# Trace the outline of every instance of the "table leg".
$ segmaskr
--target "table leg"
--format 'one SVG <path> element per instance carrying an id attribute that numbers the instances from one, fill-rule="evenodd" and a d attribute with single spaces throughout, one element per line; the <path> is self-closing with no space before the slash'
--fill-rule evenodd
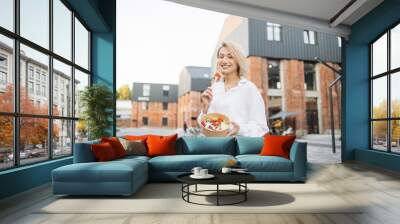
<path id="1" fill-rule="evenodd" d="M 197 192 L 198 191 L 197 184 L 195 184 L 195 192 Z"/>
<path id="2" fill-rule="evenodd" d="M 247 201 L 247 191 L 248 193 L 247 185 L 247 181 L 245 184 L 245 201 Z"/>
<path id="3" fill-rule="evenodd" d="M 217 184 L 217 206 L 219 206 L 219 184 Z"/>
<path id="4" fill-rule="evenodd" d="M 187 193 L 188 191 L 187 196 L 187 201 L 190 202 L 189 198 L 190 192 L 190 184 L 188 184 L 187 187 Z"/>

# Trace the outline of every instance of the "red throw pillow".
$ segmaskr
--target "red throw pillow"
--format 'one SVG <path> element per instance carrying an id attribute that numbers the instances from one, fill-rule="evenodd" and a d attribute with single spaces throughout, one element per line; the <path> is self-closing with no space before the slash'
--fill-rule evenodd
<path id="1" fill-rule="evenodd" d="M 292 145 L 295 140 L 296 136 L 281 136 L 265 135 L 264 138 L 264 142 L 263 147 L 260 153 L 260 155 L 265 156 L 278 156 L 283 157 L 289 159 L 290 157 L 290 149 Z"/>
<path id="2" fill-rule="evenodd" d="M 153 156 L 170 155 L 175 155 L 176 153 L 176 146 L 177 134 L 169 136 L 164 136 L 152 135 L 148 136 L 146 142 L 147 142 L 148 150 L 148 156 L 155 157 Z"/>
<path id="3" fill-rule="evenodd" d="M 118 138 L 114 137 L 103 137 L 101 140 L 101 142 L 106 142 L 110 143 L 110 144 L 115 152 L 115 154 L 118 158 L 125 157 L 126 155 L 126 151 L 121 143 Z"/>
<path id="4" fill-rule="evenodd" d="M 113 148 L 111 144 L 107 142 L 103 142 L 98 144 L 93 144 L 91 145 L 91 149 L 97 161 L 101 161 L 99 162 L 105 161 L 109 161 L 117 158 L 117 157 Z"/>

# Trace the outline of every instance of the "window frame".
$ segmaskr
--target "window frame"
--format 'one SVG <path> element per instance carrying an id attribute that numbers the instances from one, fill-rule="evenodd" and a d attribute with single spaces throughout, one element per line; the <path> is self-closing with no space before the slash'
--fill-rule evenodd
<path id="1" fill-rule="evenodd" d="M 162 117 L 162 126 L 164 127 L 168 127 L 169 126 L 168 121 L 168 117 Z"/>
<path id="2" fill-rule="evenodd" d="M 303 43 L 307 45 L 317 45 L 318 41 L 317 40 L 317 32 L 313 30 L 303 30 Z M 311 33 L 313 33 L 314 37 L 313 38 L 314 42 L 312 44 L 310 40 Z M 306 40 L 307 38 L 307 42 Z"/>
<path id="3" fill-rule="evenodd" d="M 164 111 L 168 111 L 169 107 L 169 102 L 162 102 L 162 110 Z"/>
<path id="4" fill-rule="evenodd" d="M 369 50 L 369 72 L 368 70 L 369 78 L 369 150 L 389 153 L 394 154 L 400 154 L 400 152 L 396 152 L 392 151 L 392 129 L 391 125 L 392 121 L 400 121 L 400 117 L 392 117 L 391 104 L 391 83 L 392 75 L 396 75 L 396 73 L 400 72 L 400 67 L 395 68 L 391 69 L 391 30 L 397 26 L 400 25 L 400 21 L 397 22 L 388 27 L 384 32 L 380 34 L 368 44 Z M 384 77 L 386 78 L 387 91 L 386 95 L 387 99 L 387 103 L 386 108 L 387 112 L 385 118 L 373 118 L 373 81 Z M 387 49 L 386 53 L 387 57 L 386 67 L 386 71 L 378 74 L 373 75 L 373 44 L 382 37 L 385 35 L 387 35 Z M 386 143 L 386 150 L 374 148 L 373 122 L 381 121 L 386 122 L 386 136 L 387 134 Z"/>
<path id="5" fill-rule="evenodd" d="M 269 22 L 267 20 L 266 25 L 266 33 L 267 41 L 282 42 L 283 37 L 282 32 L 282 25 L 277 23 Z M 279 29 L 279 40 L 276 39 L 276 34 L 278 31 Z M 272 36 L 270 36 L 269 31 L 270 28 L 272 32 Z"/>
<path id="6" fill-rule="evenodd" d="M 309 61 L 304 61 L 303 64 L 304 81 L 305 87 L 304 85 L 304 90 L 308 92 L 318 91 L 317 80 L 317 73 L 316 68 L 317 64 L 315 62 Z M 306 75 L 309 73 L 306 73 L 306 63 L 307 65 L 312 64 L 313 66 L 313 89 L 309 89 L 307 88 L 308 86 L 306 80 Z"/>
<path id="7" fill-rule="evenodd" d="M 20 35 L 20 0 L 13 0 L 13 7 L 14 13 L 13 18 L 13 31 L 0 26 L 0 35 L 12 39 L 13 43 L 13 58 L 12 71 L 14 86 L 13 112 L 4 112 L 0 111 L 0 116 L 5 117 L 10 116 L 13 120 L 13 166 L 0 168 L 0 171 L 15 169 L 21 167 L 41 163 L 52 160 L 56 160 L 72 156 L 74 151 L 76 122 L 80 118 L 75 116 L 75 108 L 73 107 L 71 116 L 59 116 L 53 115 L 53 102 L 54 98 L 53 89 L 53 59 L 57 60 L 67 65 L 71 66 L 71 81 L 75 83 L 75 69 L 87 74 L 89 79 L 88 87 L 92 85 L 91 60 L 91 41 L 92 31 L 79 15 L 73 9 L 65 0 L 59 0 L 71 13 L 70 23 L 72 27 L 71 34 L 71 58 L 68 59 L 54 52 L 53 25 L 54 18 L 53 9 L 53 0 L 49 0 L 49 44 L 48 49 Z M 53 121 L 62 120 L 71 121 L 72 126 L 71 139 L 71 154 L 60 156 L 53 156 L 54 148 L 53 144 L 48 144 L 46 150 L 48 150 L 48 156 L 37 162 L 27 163 L 21 164 L 20 153 L 20 118 L 40 118 L 47 119 L 48 125 L 47 143 L 53 142 Z M 22 44 L 45 55 L 49 58 L 47 75 L 48 83 L 45 88 L 48 93 L 44 93 L 48 96 L 48 106 L 49 110 L 46 115 L 23 113 L 20 110 L 20 86 L 21 88 L 20 73 L 21 56 L 20 47 Z M 75 27 L 74 23 L 76 17 L 88 32 L 88 70 L 75 63 Z M 31 79 L 29 71 L 26 75 L 27 81 L 32 80 L 35 86 L 36 74 L 36 70 L 33 70 L 34 79 Z M 72 106 L 75 102 L 75 88 L 73 84 L 70 91 L 73 93 L 72 101 Z M 27 64 L 27 69 L 31 68 L 29 64 Z M 37 80 L 41 83 L 41 79 Z"/>
<path id="8" fill-rule="evenodd" d="M 280 64 L 281 60 L 277 59 L 271 59 L 267 61 L 268 80 L 267 87 L 268 85 L 268 89 L 281 90 L 282 90 L 282 83 L 280 71 L 281 70 L 281 66 Z M 277 88 L 272 87 L 272 85 L 270 85 L 270 81 L 272 80 L 270 71 L 274 65 L 271 64 L 276 63 L 276 66 L 278 70 L 278 82 L 276 82 L 276 84 Z M 270 65 L 272 66 L 270 69 Z"/>

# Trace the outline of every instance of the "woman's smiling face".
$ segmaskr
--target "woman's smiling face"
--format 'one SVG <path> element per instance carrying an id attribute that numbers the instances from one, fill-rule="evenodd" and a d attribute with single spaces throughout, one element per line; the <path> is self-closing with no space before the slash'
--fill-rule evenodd
<path id="1" fill-rule="evenodd" d="M 217 62 L 218 70 L 224 75 L 238 72 L 238 64 L 235 59 L 231 51 L 225 47 L 223 47 L 218 51 Z"/>

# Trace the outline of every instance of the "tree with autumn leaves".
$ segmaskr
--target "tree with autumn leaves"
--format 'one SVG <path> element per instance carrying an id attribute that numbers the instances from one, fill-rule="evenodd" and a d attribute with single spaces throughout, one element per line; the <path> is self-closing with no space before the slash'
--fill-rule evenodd
<path id="1" fill-rule="evenodd" d="M 373 123 L 373 132 L 374 138 L 386 138 L 387 134 L 387 122 L 385 121 L 378 121 Z M 387 101 L 385 100 L 386 101 L 381 101 L 379 105 L 374 107 L 373 108 L 373 118 L 386 118 L 388 117 L 387 106 Z M 400 122 L 396 121 L 392 121 L 392 141 L 398 141 L 400 137 Z M 400 117 L 400 101 L 396 99 L 392 101 L 391 107 L 392 107 L 391 117 Z"/>
<path id="2" fill-rule="evenodd" d="M 131 100 L 132 98 L 132 92 L 128 85 L 122 85 L 122 86 L 118 88 L 117 93 L 117 99 L 120 100 Z"/>
<path id="3" fill-rule="evenodd" d="M 47 143 L 48 137 L 48 119 L 44 118 L 20 117 L 20 148 L 24 149 L 26 145 L 36 145 L 40 144 L 43 146 Z M 34 102 L 29 99 L 29 96 L 24 87 L 20 87 L 20 110 L 22 114 L 48 115 L 48 106 L 34 105 Z M 13 116 L 0 116 L 0 148 L 13 148 Z M 13 112 L 14 102 L 13 89 L 13 85 L 8 85 L 5 92 L 0 94 L 0 107 L 2 112 Z M 53 125 L 53 138 L 58 138 L 59 132 L 59 128 L 57 125 Z M 58 110 L 56 110 L 56 114 L 58 114 Z"/>

